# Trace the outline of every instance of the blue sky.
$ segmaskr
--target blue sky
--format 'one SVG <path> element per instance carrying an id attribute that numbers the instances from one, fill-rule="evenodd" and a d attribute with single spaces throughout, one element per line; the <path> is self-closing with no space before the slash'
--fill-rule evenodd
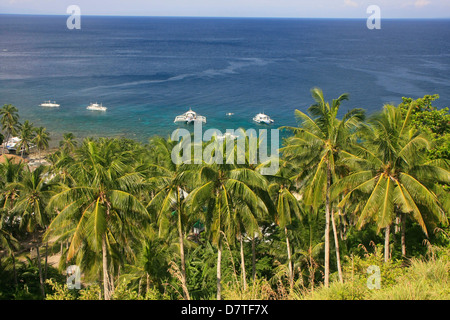
<path id="1" fill-rule="evenodd" d="M 450 18 L 450 0 L 107 0 L 0 0 L 0 13 L 35 14 L 54 14 L 67 15 L 66 10 L 69 5 L 79 5 L 82 14 L 89 15 L 132 15 L 155 16 L 202 16 L 235 17 L 288 17 L 311 18 L 367 18 L 366 8 L 372 5 L 378 5 L 381 10 L 381 16 L 385 18 Z"/>

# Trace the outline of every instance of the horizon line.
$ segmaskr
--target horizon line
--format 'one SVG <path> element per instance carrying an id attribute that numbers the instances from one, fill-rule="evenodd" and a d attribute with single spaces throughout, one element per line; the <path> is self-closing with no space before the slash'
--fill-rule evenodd
<path id="1" fill-rule="evenodd" d="M 240 19 L 308 19 L 321 19 L 344 20 L 367 20 L 367 17 L 300 17 L 256 16 L 194 16 L 172 15 L 150 15 L 108 14 L 82 14 L 82 16 L 97 17 L 129 17 L 152 18 L 207 18 Z M 386 17 L 382 20 L 450 20 L 450 16 L 448 17 Z M 66 17 L 71 15 L 69 14 L 38 13 L 0 13 L 0 15 L 33 16 L 56 16 Z"/>

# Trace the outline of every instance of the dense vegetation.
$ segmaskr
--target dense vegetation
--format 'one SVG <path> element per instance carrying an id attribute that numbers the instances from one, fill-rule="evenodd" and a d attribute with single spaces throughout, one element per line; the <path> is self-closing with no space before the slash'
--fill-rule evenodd
<path id="1" fill-rule="evenodd" d="M 311 91 L 315 103 L 305 112 L 295 111 L 299 127 L 282 127 L 291 134 L 282 143 L 279 172 L 274 176 L 260 175 L 261 168 L 268 164 L 252 164 L 247 153 L 242 164 L 216 164 L 204 160 L 201 164 L 174 164 L 171 155 L 178 142 L 160 137 L 153 138 L 145 145 L 126 139 L 86 139 L 79 141 L 70 133 L 65 134 L 59 149 L 46 155 L 49 165 L 42 165 L 32 170 L 25 163 L 4 158 L 0 166 L 0 299 L 450 299 L 450 242 L 448 222 L 450 203 L 448 188 L 450 181 L 450 116 L 447 108 L 439 110 L 431 106 L 437 95 L 416 99 L 404 98 L 399 106 L 385 105 L 380 112 L 366 117 L 364 109 L 353 109 L 339 118 L 339 107 L 349 96 L 345 94 L 327 103 L 320 88 Z M 20 156 L 25 158 L 31 145 L 35 145 L 39 153 L 48 148 L 49 135 L 44 128 L 35 128 L 27 121 L 19 125 L 18 109 L 6 104 L 0 112 L 3 135 L 6 141 L 13 136 L 21 137 Z M 71 265 L 79 266 L 81 273 L 81 288 L 68 288 L 66 270 Z M 381 285 L 374 289 L 369 286 L 371 265 L 379 268 Z M 201 146 L 217 159 L 217 140 L 213 139 Z M 60 264 L 51 266 L 54 257 Z"/>

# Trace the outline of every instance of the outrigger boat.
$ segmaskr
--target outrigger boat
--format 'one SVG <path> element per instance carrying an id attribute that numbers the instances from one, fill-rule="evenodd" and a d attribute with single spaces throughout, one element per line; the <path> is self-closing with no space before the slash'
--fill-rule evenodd
<path id="1" fill-rule="evenodd" d="M 102 106 L 102 104 L 99 105 L 98 103 L 92 103 L 85 109 L 89 110 L 98 111 L 106 111 L 107 109 L 106 107 Z"/>
<path id="2" fill-rule="evenodd" d="M 46 101 L 40 104 L 39 106 L 44 107 L 57 107 L 61 106 L 54 101 L 52 103 L 49 99 L 49 101 Z"/>
<path id="3" fill-rule="evenodd" d="M 274 122 L 269 116 L 264 114 L 265 113 L 259 113 L 253 118 L 253 122 L 254 121 L 261 124 L 262 123 L 266 124 L 270 124 Z"/>
<path id="4" fill-rule="evenodd" d="M 174 121 L 174 123 L 180 122 L 184 122 L 188 124 L 196 121 L 200 121 L 204 123 L 206 123 L 206 117 L 198 115 L 193 111 L 190 109 L 185 113 L 176 117 Z"/>

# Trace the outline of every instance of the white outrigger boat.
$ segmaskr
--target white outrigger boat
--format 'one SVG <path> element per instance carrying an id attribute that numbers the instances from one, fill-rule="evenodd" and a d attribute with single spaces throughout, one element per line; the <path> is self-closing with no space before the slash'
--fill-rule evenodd
<path id="1" fill-rule="evenodd" d="M 54 101 L 53 102 L 49 100 L 50 101 L 46 101 L 40 104 L 39 106 L 44 107 L 57 107 L 61 106 Z"/>
<path id="2" fill-rule="evenodd" d="M 206 123 L 206 117 L 198 115 L 193 111 L 190 109 L 185 113 L 176 117 L 174 121 L 174 123 L 180 122 L 191 123 L 195 122 L 196 121 L 200 121 L 204 123 Z"/>
<path id="3" fill-rule="evenodd" d="M 261 124 L 261 123 L 266 124 L 270 124 L 274 122 L 269 116 L 264 114 L 265 113 L 259 113 L 253 118 L 253 122 L 254 121 Z"/>
<path id="4" fill-rule="evenodd" d="M 12 137 L 5 143 L 6 149 L 9 151 L 15 151 L 17 150 L 17 146 L 20 144 L 21 140 L 19 137 Z"/>
<path id="5" fill-rule="evenodd" d="M 95 103 L 91 103 L 86 109 L 88 110 L 99 111 L 106 111 L 107 109 L 107 107 L 102 106 L 102 104 Z"/>

